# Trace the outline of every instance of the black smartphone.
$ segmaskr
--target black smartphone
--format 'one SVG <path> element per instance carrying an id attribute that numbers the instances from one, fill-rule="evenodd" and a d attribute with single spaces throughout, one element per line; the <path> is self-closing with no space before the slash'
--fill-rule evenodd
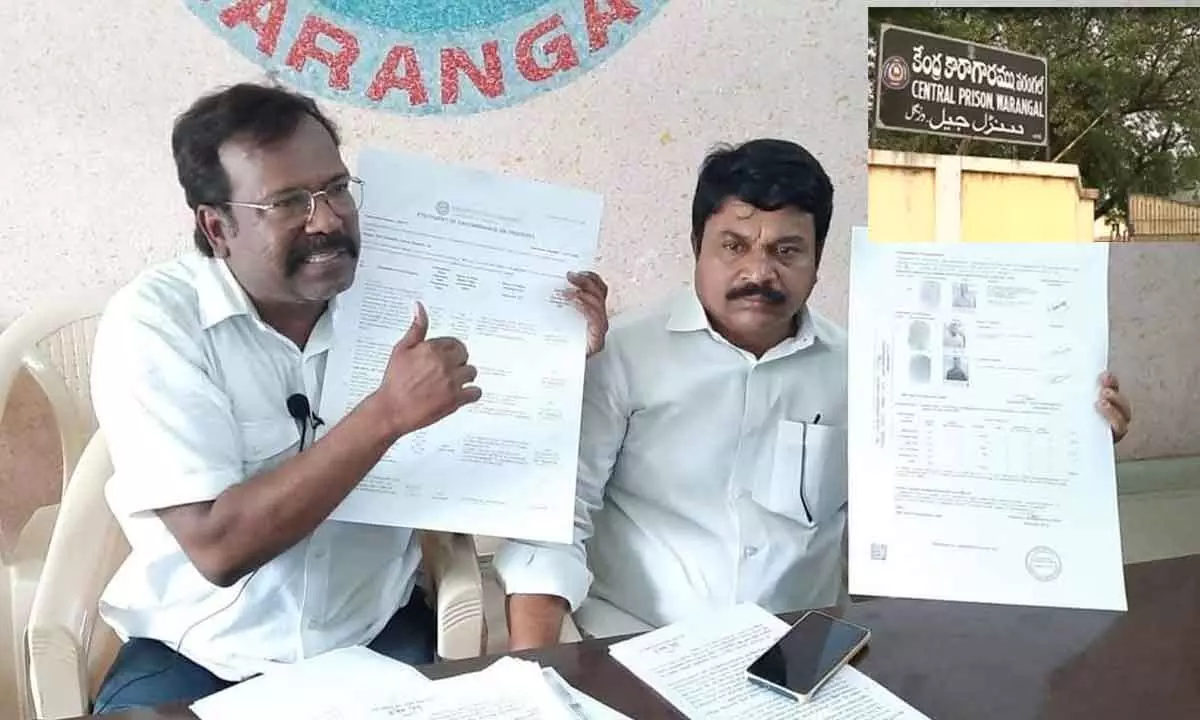
<path id="1" fill-rule="evenodd" d="M 869 628 L 847 622 L 818 611 L 808 611 L 773 645 L 750 665 L 746 674 L 751 681 L 801 702 L 807 701 L 829 678 L 868 643 L 870 636 Z"/>

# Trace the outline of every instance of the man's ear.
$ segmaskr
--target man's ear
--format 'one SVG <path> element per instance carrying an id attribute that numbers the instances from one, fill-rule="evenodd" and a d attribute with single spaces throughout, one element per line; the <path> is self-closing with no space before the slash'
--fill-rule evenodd
<path id="1" fill-rule="evenodd" d="M 229 256 L 229 241 L 232 235 L 236 233 L 236 228 L 233 217 L 223 209 L 209 205 L 199 205 L 196 210 L 196 220 L 197 226 L 205 236 L 215 258 L 225 258 Z"/>

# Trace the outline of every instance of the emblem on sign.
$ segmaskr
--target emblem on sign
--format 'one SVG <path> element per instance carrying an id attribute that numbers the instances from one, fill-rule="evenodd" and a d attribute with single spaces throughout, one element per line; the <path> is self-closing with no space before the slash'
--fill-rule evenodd
<path id="1" fill-rule="evenodd" d="M 881 78 L 884 85 L 892 90 L 902 90 L 907 86 L 909 79 L 909 68 L 903 57 L 893 56 L 886 59 L 883 65 Z"/>
<path id="2" fill-rule="evenodd" d="M 565 85 L 598 66 L 648 24 L 666 0 L 184 0 L 191 11 L 233 47 L 281 81 L 310 93 L 352 104 L 406 114 L 467 114 L 507 106 Z"/>

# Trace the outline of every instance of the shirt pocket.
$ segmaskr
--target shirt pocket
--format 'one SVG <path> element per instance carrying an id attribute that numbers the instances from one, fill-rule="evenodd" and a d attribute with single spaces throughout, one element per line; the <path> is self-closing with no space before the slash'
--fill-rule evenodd
<path id="1" fill-rule="evenodd" d="M 273 467 L 292 455 L 291 449 L 298 445 L 300 437 L 296 421 L 290 418 L 248 421 L 239 423 L 242 440 L 243 454 L 243 466 L 253 473 L 268 466 Z"/>
<path id="2" fill-rule="evenodd" d="M 781 421 L 777 430 L 773 462 L 769 477 L 755 488 L 754 497 L 756 502 L 772 512 L 783 515 L 809 526 L 820 525 L 840 510 L 847 503 L 847 455 L 846 432 L 844 427 L 789 421 Z"/>

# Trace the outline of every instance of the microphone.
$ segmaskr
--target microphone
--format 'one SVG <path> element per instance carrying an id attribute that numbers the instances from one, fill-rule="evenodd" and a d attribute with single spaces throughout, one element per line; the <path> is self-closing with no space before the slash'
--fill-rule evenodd
<path id="1" fill-rule="evenodd" d="M 300 424 L 301 431 L 300 450 L 303 451 L 306 435 L 310 424 L 314 431 L 319 427 L 324 425 L 324 421 L 312 412 L 309 400 L 304 394 L 294 393 L 287 398 L 286 404 L 289 415 Z"/>
<path id="2" fill-rule="evenodd" d="M 299 393 L 295 393 L 288 397 L 286 402 L 289 415 L 299 422 L 307 422 L 311 411 L 308 398 L 304 395 Z"/>

